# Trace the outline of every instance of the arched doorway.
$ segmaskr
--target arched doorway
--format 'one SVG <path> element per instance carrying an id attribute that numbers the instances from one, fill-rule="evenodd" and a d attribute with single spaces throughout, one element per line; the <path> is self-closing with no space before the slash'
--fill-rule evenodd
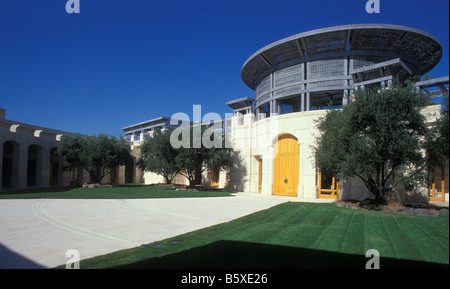
<path id="1" fill-rule="evenodd" d="M 50 171 L 49 182 L 50 186 L 56 186 L 58 185 L 59 165 L 59 160 L 60 156 L 59 156 L 57 148 L 52 148 L 50 151 Z"/>
<path id="2" fill-rule="evenodd" d="M 136 164 L 136 158 L 132 156 L 126 160 L 125 167 L 125 183 L 135 183 Z"/>
<path id="3" fill-rule="evenodd" d="M 299 171 L 299 146 L 298 139 L 291 135 L 282 135 L 274 145 L 274 170 L 273 193 L 275 195 L 298 197 Z"/>
<path id="4" fill-rule="evenodd" d="M 211 184 L 209 184 L 213 187 L 218 187 L 219 185 L 220 170 L 218 169 L 211 169 L 210 172 L 210 176 Z"/>
<path id="5" fill-rule="evenodd" d="M 18 161 L 19 146 L 16 142 L 10 141 L 6 141 L 3 145 L 2 173 L 2 189 L 9 189 L 14 187 L 14 180 L 17 179 L 17 169 L 13 169 L 18 166 Z"/>
<path id="6" fill-rule="evenodd" d="M 27 187 L 34 187 L 41 186 L 42 184 L 42 149 L 40 146 L 36 145 L 30 145 L 28 149 L 27 173 Z"/>

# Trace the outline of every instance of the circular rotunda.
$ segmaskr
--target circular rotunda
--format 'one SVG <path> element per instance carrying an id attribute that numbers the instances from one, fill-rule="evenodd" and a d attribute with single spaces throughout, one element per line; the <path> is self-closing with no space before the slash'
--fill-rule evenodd
<path id="1" fill-rule="evenodd" d="M 346 104 L 351 96 L 351 91 L 360 87 L 378 86 L 382 87 L 397 83 L 403 83 L 411 76 L 422 76 L 435 67 L 442 57 L 443 49 L 439 40 L 427 32 L 417 29 L 398 25 L 378 24 L 359 24 L 332 27 L 309 31 L 286 38 L 271 44 L 257 51 L 245 63 L 241 71 L 241 77 L 245 84 L 255 91 L 254 108 L 256 115 L 271 115 L 338 107 Z"/>

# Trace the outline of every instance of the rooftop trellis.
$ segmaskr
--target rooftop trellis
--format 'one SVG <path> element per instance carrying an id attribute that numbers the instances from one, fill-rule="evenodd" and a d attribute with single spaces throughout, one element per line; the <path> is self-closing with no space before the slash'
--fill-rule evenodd
<path id="1" fill-rule="evenodd" d="M 255 89 L 261 77 L 269 70 L 293 61 L 304 62 L 320 59 L 321 54 L 324 58 L 349 56 L 358 57 L 385 57 L 389 59 L 401 58 L 416 74 L 423 75 L 433 68 L 440 60 L 442 56 L 442 46 L 439 40 L 432 35 L 422 30 L 397 25 L 377 24 L 360 24 L 358 25 L 348 25 L 325 28 L 303 33 L 278 41 L 263 48 L 251 56 L 244 65 L 241 72 L 242 79 L 250 88 Z"/>
<path id="2" fill-rule="evenodd" d="M 445 77 L 418 82 L 415 85 L 416 89 L 420 90 L 419 91 L 427 94 L 434 98 L 442 97 L 443 96 L 448 95 L 449 89 L 449 76 Z"/>

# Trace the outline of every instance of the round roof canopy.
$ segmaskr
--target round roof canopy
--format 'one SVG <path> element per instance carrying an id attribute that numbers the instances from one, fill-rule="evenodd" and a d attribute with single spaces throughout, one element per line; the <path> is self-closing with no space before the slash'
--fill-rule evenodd
<path id="1" fill-rule="evenodd" d="M 266 71 L 293 60 L 298 59 L 308 60 L 317 58 L 326 58 L 355 55 L 389 55 L 393 58 L 400 58 L 416 66 L 416 71 L 421 75 L 425 74 L 438 64 L 442 56 L 443 50 L 441 42 L 431 34 L 422 30 L 404 26 L 384 24 L 357 24 L 331 27 L 311 31 L 295 35 L 275 42 L 261 49 L 252 55 L 245 63 L 241 71 L 241 77 L 245 84 L 254 90 L 261 75 Z"/>

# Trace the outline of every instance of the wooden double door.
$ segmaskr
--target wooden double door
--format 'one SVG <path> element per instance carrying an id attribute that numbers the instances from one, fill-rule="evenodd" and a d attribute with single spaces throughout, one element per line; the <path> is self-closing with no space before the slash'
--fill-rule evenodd
<path id="1" fill-rule="evenodd" d="M 273 194 L 276 195 L 298 197 L 299 172 L 299 144 L 297 138 L 291 135 L 282 135 L 274 145 L 274 171 Z"/>

